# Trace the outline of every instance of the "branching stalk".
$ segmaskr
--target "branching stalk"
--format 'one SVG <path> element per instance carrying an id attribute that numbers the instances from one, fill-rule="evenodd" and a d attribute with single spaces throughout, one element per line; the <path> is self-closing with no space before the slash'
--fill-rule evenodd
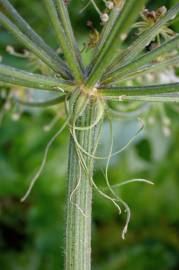
<path id="1" fill-rule="evenodd" d="M 83 71 L 83 66 L 80 52 L 75 38 L 73 30 L 70 19 L 68 11 L 67 6 L 65 3 L 65 1 L 57 0 L 55 0 L 56 5 L 57 9 L 57 11 L 61 20 L 66 36 L 68 42 L 72 51 L 73 51 L 73 55 L 75 55 L 77 60 L 80 65 L 80 66 Z"/>
<path id="2" fill-rule="evenodd" d="M 54 77 L 31 73 L 23 70 L 11 67 L 7 65 L 0 64 L 0 80 L 6 83 L 22 86 L 33 88 L 36 88 L 46 90 L 51 90 L 64 92 L 66 91 L 70 91 L 75 88 L 74 87 L 72 83 L 68 81 L 61 80 Z"/>
<path id="3" fill-rule="evenodd" d="M 66 65 L 60 58 L 55 51 L 48 46 L 44 41 L 31 27 L 20 15 L 17 11 L 11 4 L 8 0 L 0 0 L 0 4 L 6 12 L 15 23 L 20 30 L 26 35 L 38 46 L 48 54 L 53 60 L 54 64 L 58 67 L 59 70 L 58 70 L 63 76 L 65 71 L 65 73 L 66 73 L 68 69 Z"/>
<path id="4" fill-rule="evenodd" d="M 83 76 L 79 63 L 78 63 L 74 49 L 72 49 L 71 44 L 68 42 L 67 37 L 69 37 L 69 34 L 66 38 L 65 32 L 63 28 L 62 24 L 59 18 L 56 7 L 53 0 L 44 0 L 45 5 L 47 10 L 57 38 L 63 51 L 65 57 L 71 71 L 77 83 L 82 84 L 83 80 Z M 68 28 L 66 27 L 65 27 L 66 29 Z"/>
<path id="5" fill-rule="evenodd" d="M 92 68 L 100 51 L 104 45 L 106 41 L 110 35 L 111 32 L 115 22 L 117 19 L 120 13 L 120 9 L 121 10 L 118 6 L 115 6 L 111 12 L 110 17 L 109 15 L 109 20 L 104 27 L 101 33 L 101 36 L 99 42 L 96 47 L 95 50 L 94 56 L 92 62 L 88 68 L 88 74 L 90 70 L 91 71 Z"/>
<path id="6" fill-rule="evenodd" d="M 129 63 L 129 62 L 134 60 L 141 52 L 153 39 L 159 32 L 162 26 L 163 26 L 179 13 L 179 4 L 177 4 L 169 10 L 166 14 L 165 16 L 164 16 L 149 29 L 148 30 L 143 32 L 132 44 L 119 55 L 117 59 L 119 64 L 114 68 L 117 69 L 123 65 Z"/>
<path id="7" fill-rule="evenodd" d="M 61 64 L 58 63 L 46 53 L 43 49 L 36 45 L 33 41 L 20 31 L 18 27 L 14 24 L 1 12 L 0 13 L 0 23 L 10 32 L 27 48 L 31 51 L 39 58 L 49 67 L 57 73 L 59 73 L 63 75 L 64 77 L 68 77 L 69 79 L 69 74 L 65 71 L 63 69 L 61 65 Z"/>
<path id="8" fill-rule="evenodd" d="M 175 94 L 171 95 L 167 95 L 163 94 L 165 95 L 155 95 L 137 96 L 124 96 L 126 95 L 119 97 L 109 96 L 105 97 L 105 99 L 110 101 L 110 100 L 114 102 L 125 101 L 141 101 L 142 103 L 145 102 L 151 102 L 168 103 L 179 103 L 179 95 Z"/>
<path id="9" fill-rule="evenodd" d="M 86 84 L 87 88 L 93 88 L 96 84 L 101 78 L 106 69 L 112 62 L 116 57 L 120 48 L 120 46 L 122 42 L 121 35 L 123 34 L 127 34 L 129 31 L 130 27 L 136 19 L 138 16 L 140 11 L 147 1 L 148 0 L 138 0 L 137 2 L 134 0 L 130 0 L 125 3 L 122 14 L 119 16 L 115 23 L 110 35 L 105 41 L 104 45 L 101 49 L 98 56 L 97 55 L 97 60 Z"/>
<path id="10" fill-rule="evenodd" d="M 117 85 L 122 81 L 124 81 L 132 79 L 140 76 L 146 74 L 150 74 L 152 71 L 153 75 L 155 71 L 161 71 L 171 67 L 179 64 L 179 56 L 174 56 L 176 57 L 172 57 L 172 58 L 165 61 L 163 61 L 160 63 L 146 65 L 138 69 L 133 72 L 130 72 L 128 73 L 124 76 L 120 78 L 116 78 L 115 84 Z"/>
<path id="11" fill-rule="evenodd" d="M 119 99 L 117 100 L 123 99 L 123 96 L 142 96 L 154 94 L 155 95 L 159 94 L 174 93 L 179 92 L 179 83 L 172 83 L 170 84 L 166 84 L 156 85 L 146 86 L 128 87 L 106 86 L 106 87 L 100 89 L 100 92 L 103 96 L 108 97 L 115 97 Z"/>
<path id="12" fill-rule="evenodd" d="M 104 76 L 104 79 L 105 83 L 108 83 L 115 80 L 116 78 L 118 79 L 126 75 L 126 73 L 134 71 L 146 64 L 151 62 L 157 59 L 157 57 L 165 55 L 165 54 L 170 52 L 179 47 L 179 35 L 176 36 L 176 37 L 167 42 L 166 42 L 159 47 L 145 54 L 133 61 L 126 65 L 124 65 L 111 71 Z"/>

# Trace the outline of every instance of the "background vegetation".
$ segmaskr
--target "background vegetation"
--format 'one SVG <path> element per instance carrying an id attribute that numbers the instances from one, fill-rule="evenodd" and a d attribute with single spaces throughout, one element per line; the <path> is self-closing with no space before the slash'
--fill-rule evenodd
<path id="1" fill-rule="evenodd" d="M 162 270 L 174 270 L 179 269 L 179 145 L 178 105 L 171 105 L 151 104 L 150 108 L 142 114 L 145 124 L 145 128 L 125 151 L 112 161 L 110 167 L 110 181 L 115 184 L 121 181 L 133 178 L 146 178 L 154 181 L 156 186 L 149 186 L 139 183 L 121 187 L 119 191 L 123 199 L 127 201 L 132 211 L 132 218 L 126 240 L 121 240 L 121 232 L 125 219 L 125 215 L 119 216 L 113 205 L 98 195 L 94 193 L 93 208 L 93 239 L 92 246 L 93 270 L 116 270 L 149 270 L 153 269 Z M 3 100 L 1 96 L 0 110 L 0 270 L 49 270 L 63 269 L 64 215 L 66 188 L 66 178 L 68 134 L 66 130 L 54 144 L 50 151 L 46 167 L 28 200 L 24 204 L 20 203 L 20 199 L 26 190 L 30 181 L 41 161 L 45 145 L 51 136 L 63 122 L 63 113 L 59 114 L 59 119 L 54 128 L 46 133 L 44 129 L 59 112 L 59 107 L 52 110 L 34 110 L 24 107 L 19 120 L 16 114 L 23 109 L 21 107 L 8 105 L 4 114 L 4 105 Z M 56 48 L 58 45 L 55 40 L 43 7 L 42 1 L 30 0 L 32 1 L 17 0 L 12 1 L 21 13 L 47 41 L 51 45 Z M 70 10 L 74 27 L 81 49 L 91 30 L 85 25 L 88 20 L 93 20 L 95 28 L 100 29 L 99 17 L 91 7 L 79 15 L 80 9 L 85 5 L 86 1 L 71 1 Z M 113 122 L 115 148 L 117 149 L 124 145 L 136 132 L 138 124 L 135 118 L 121 118 Z M 26 70 L 32 68 L 26 64 L 26 59 L 12 56 L 6 52 L 6 46 L 12 44 L 20 53 L 23 49 L 7 32 L 0 28 L 0 54 L 3 58 L 3 62 L 19 67 L 26 66 Z M 96 164 L 95 179 L 100 186 L 104 186 L 103 172 L 106 165 L 100 162 Z M 169 6 L 179 1 L 157 1 L 150 2 L 150 7 L 154 8 L 165 4 Z M 104 128 L 104 135 L 100 147 L 104 148 L 109 142 L 108 129 L 107 124 Z M 88 62 L 91 50 L 84 53 L 84 61 Z M 179 29 L 179 25 L 175 24 L 175 30 Z"/>

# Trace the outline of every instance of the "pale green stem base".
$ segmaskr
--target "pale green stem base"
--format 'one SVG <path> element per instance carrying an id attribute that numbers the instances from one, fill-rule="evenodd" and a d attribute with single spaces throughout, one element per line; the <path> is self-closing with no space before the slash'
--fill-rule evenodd
<path id="1" fill-rule="evenodd" d="M 67 206 L 66 229 L 66 239 L 65 262 L 65 270 L 91 270 L 91 232 L 92 192 L 92 188 L 90 182 L 90 178 L 93 174 L 93 162 L 90 157 L 83 154 L 84 159 L 87 166 L 89 175 L 85 171 L 82 167 L 82 176 L 80 181 L 80 174 L 79 159 L 77 153 L 75 144 L 73 139 L 71 135 L 70 142 L 69 156 L 68 179 L 68 189 Z M 90 129 L 81 131 L 77 131 L 77 136 L 78 140 L 83 148 L 90 153 L 93 153 L 95 146 L 97 127 Z M 95 106 L 91 104 L 88 107 L 85 112 L 78 120 L 76 124 L 79 126 L 89 126 L 93 123 L 96 118 L 96 110 Z"/>

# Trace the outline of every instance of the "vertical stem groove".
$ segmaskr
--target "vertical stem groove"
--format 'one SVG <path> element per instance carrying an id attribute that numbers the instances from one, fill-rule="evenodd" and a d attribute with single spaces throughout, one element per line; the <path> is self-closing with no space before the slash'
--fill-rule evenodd
<path id="1" fill-rule="evenodd" d="M 70 141 L 69 153 L 68 176 L 68 186 L 67 203 L 66 224 L 67 222 L 66 231 L 66 239 L 65 262 L 65 270 L 91 270 L 91 229 L 92 197 L 92 188 L 90 182 L 90 178 L 93 174 L 93 160 L 87 156 L 83 156 L 84 159 L 89 171 L 86 174 L 85 169 L 81 168 L 81 179 L 79 184 L 80 174 L 79 159 L 77 154 L 77 150 L 72 135 Z M 77 137 L 79 142 L 83 148 L 87 151 L 92 154 L 95 148 L 95 142 L 98 128 L 97 126 L 86 130 L 77 130 Z M 81 127 L 85 126 L 89 126 L 95 121 L 97 112 L 95 102 L 91 101 L 87 106 L 85 111 L 78 119 L 76 125 Z M 71 200 L 70 199 L 72 192 L 73 196 Z M 78 189 L 75 187 L 78 186 Z"/>

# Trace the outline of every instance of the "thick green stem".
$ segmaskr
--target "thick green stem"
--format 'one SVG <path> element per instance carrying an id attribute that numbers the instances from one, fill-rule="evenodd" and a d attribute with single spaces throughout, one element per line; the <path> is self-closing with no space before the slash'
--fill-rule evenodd
<path id="1" fill-rule="evenodd" d="M 93 160 L 89 157 L 83 154 L 78 152 L 79 151 L 75 143 L 73 136 L 71 136 L 70 141 L 69 157 L 68 174 L 68 188 L 66 221 L 66 239 L 65 262 L 65 270 L 91 270 L 91 231 L 92 189 L 91 185 L 90 180 L 93 174 Z M 96 125 L 94 128 L 90 128 L 86 130 L 77 130 L 76 134 L 78 141 L 83 148 L 87 151 L 92 154 L 95 150 L 96 146 L 96 134 L 98 129 Z M 95 121 L 96 117 L 96 106 L 92 101 L 87 107 L 81 117 L 77 119 L 76 125 L 79 127 L 89 126 Z M 83 157 L 81 161 L 86 163 L 81 165 L 79 156 L 82 154 Z M 86 165 L 87 170 L 88 171 L 84 170 Z"/>

